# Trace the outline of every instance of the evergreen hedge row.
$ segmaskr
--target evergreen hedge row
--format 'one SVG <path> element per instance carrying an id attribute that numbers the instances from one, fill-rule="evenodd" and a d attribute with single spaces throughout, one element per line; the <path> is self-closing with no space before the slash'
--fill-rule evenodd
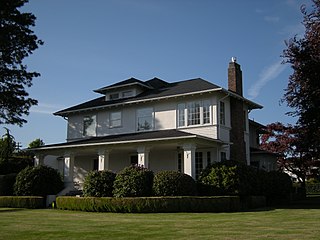
<path id="1" fill-rule="evenodd" d="M 20 208 L 26 208 L 33 209 L 44 208 L 45 206 L 45 200 L 43 197 L 37 196 L 0 196 L 0 207 Z"/>
<path id="2" fill-rule="evenodd" d="M 95 212 L 110 212 L 133 213 L 151 213 L 158 212 L 156 213 L 177 212 L 233 212 L 242 210 L 242 206 L 248 206 L 251 204 L 242 204 L 239 196 L 202 197 L 189 197 L 140 197 L 118 198 L 114 198 L 106 197 L 108 198 L 82 197 L 59 197 L 56 199 L 57 209 Z M 265 201 L 262 197 L 260 200 L 260 205 L 256 203 L 259 200 L 255 200 L 255 206 L 264 207 Z"/>

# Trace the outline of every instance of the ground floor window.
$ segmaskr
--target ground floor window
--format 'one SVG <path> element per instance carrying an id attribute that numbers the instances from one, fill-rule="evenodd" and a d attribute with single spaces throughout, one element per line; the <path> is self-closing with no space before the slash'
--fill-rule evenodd
<path id="1" fill-rule="evenodd" d="M 195 155 L 195 169 L 196 179 L 198 179 L 203 169 L 203 153 L 201 152 L 196 152 Z"/>
<path id="2" fill-rule="evenodd" d="M 134 155 L 130 156 L 130 164 L 134 166 L 138 165 L 138 155 Z"/>
<path id="3" fill-rule="evenodd" d="M 182 165 L 182 153 L 178 153 L 178 170 L 179 172 L 183 172 Z"/>

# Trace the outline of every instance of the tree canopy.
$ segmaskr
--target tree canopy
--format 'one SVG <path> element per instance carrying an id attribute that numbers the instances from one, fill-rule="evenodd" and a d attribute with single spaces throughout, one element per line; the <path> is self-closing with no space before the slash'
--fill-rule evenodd
<path id="1" fill-rule="evenodd" d="M 30 107 L 37 104 L 37 100 L 30 98 L 26 88 L 31 87 L 33 78 L 38 77 L 40 74 L 36 72 L 29 72 L 26 65 L 22 61 L 31 54 L 38 48 L 38 46 L 44 44 L 37 37 L 31 29 L 35 24 L 36 17 L 31 13 L 22 13 L 18 10 L 29 0 L 1 0 L 0 3 L 0 124 L 15 124 L 21 126 L 26 122 L 23 115 L 28 115 Z"/>
<path id="2" fill-rule="evenodd" d="M 300 146 L 304 152 L 309 152 L 312 158 L 316 159 L 320 158 L 320 88 L 320 0 L 313 0 L 313 8 L 309 13 L 305 5 L 300 8 L 303 15 L 303 24 L 305 28 L 305 35 L 301 38 L 296 36 L 287 42 L 286 41 L 287 48 L 283 53 L 284 62 L 291 64 L 293 71 L 289 78 L 288 86 L 285 92 L 284 99 L 293 110 L 288 114 L 299 117 L 297 124 L 300 130 L 298 134 L 300 140 Z"/>

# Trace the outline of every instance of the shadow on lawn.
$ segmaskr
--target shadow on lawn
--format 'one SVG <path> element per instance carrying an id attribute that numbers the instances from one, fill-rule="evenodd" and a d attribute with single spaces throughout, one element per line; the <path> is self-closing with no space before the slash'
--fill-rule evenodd
<path id="1" fill-rule="evenodd" d="M 0 208 L 0 214 L 3 212 L 14 212 L 27 210 L 23 208 Z"/>

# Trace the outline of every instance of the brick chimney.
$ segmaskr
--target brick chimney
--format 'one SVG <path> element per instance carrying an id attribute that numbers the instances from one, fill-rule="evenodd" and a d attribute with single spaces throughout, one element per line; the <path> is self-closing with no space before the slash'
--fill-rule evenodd
<path id="1" fill-rule="evenodd" d="M 241 162 L 246 163 L 246 147 L 244 139 L 244 125 L 245 121 L 244 116 L 244 108 L 242 100 L 234 97 L 230 98 L 231 121 L 230 140 L 232 144 L 230 147 L 230 160 L 238 161 Z M 242 72 L 240 66 L 236 61 L 236 57 L 235 59 L 234 56 L 229 64 L 228 73 L 228 90 L 237 94 L 243 97 L 242 80 Z"/>
<path id="2" fill-rule="evenodd" d="M 235 57 L 232 57 L 230 64 L 229 62 L 228 75 L 228 90 L 238 94 L 238 95 L 243 96 L 242 77 L 242 72 L 240 66 L 236 61 L 237 61 Z"/>

